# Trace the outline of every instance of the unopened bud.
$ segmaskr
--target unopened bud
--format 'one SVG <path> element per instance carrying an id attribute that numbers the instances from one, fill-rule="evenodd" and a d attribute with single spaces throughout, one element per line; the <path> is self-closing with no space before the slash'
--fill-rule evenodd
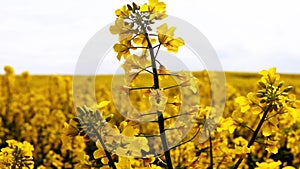
<path id="1" fill-rule="evenodd" d="M 75 117 L 73 118 L 72 119 L 72 120 L 78 123 L 82 120 L 79 119 L 81 118 Z"/>
<path id="2" fill-rule="evenodd" d="M 267 100 L 263 99 L 259 102 L 261 103 L 265 103 L 266 101 Z"/>
<path id="3" fill-rule="evenodd" d="M 85 136 L 86 134 L 85 130 L 81 130 L 79 133 L 80 136 Z"/>
<path id="4" fill-rule="evenodd" d="M 264 93 L 257 93 L 256 96 L 260 98 L 264 97 Z"/>
<path id="5" fill-rule="evenodd" d="M 105 121 L 108 122 L 115 116 L 113 114 L 109 114 L 106 118 Z"/>
<path id="6" fill-rule="evenodd" d="M 292 90 L 293 88 L 293 86 L 288 86 L 282 91 L 284 92 L 288 92 Z"/>
<path id="7" fill-rule="evenodd" d="M 260 87 L 265 88 L 266 88 L 266 86 L 263 82 L 259 81 L 258 83 Z"/>
<path id="8" fill-rule="evenodd" d="M 86 114 L 84 109 L 81 107 L 77 107 L 76 109 L 80 116 L 84 116 Z"/>
<path id="9" fill-rule="evenodd" d="M 281 81 L 278 85 L 278 88 L 281 88 L 283 86 L 284 82 L 285 81 Z"/>
<path id="10" fill-rule="evenodd" d="M 132 10 L 132 8 L 128 3 L 127 6 L 128 10 Z"/>
<path id="11" fill-rule="evenodd" d="M 133 2 L 132 5 L 133 3 L 133 10 L 139 10 L 141 8 Z"/>

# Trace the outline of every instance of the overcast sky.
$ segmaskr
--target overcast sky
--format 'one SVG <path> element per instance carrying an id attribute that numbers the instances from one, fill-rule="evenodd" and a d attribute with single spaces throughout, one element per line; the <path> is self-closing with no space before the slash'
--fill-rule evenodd
<path id="1" fill-rule="evenodd" d="M 215 49 L 225 71 L 247 71 L 256 72 L 276 65 L 279 72 L 288 73 L 300 73 L 299 65 L 300 61 L 300 6 L 298 0 L 285 0 L 218 0 L 165 0 L 167 7 L 167 13 L 187 21 L 198 28 L 207 38 Z M 133 2 L 126 0 L 79 0 L 1 0 L 0 11 L 0 74 L 3 74 L 3 65 L 12 65 L 17 73 L 27 70 L 33 74 L 72 74 L 81 51 L 89 39 L 98 31 L 115 20 L 114 11 L 124 4 Z M 142 4 L 147 1 L 138 0 L 137 3 Z M 103 73 L 109 73 L 110 71 L 108 67 Z M 194 65 L 188 65 L 192 70 Z M 111 62 L 118 62 L 113 58 Z"/>

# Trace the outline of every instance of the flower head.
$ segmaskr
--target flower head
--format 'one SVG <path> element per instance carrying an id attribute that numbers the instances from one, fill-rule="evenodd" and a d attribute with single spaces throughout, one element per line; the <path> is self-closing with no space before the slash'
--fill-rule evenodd
<path id="1" fill-rule="evenodd" d="M 178 51 L 179 46 L 183 46 L 184 44 L 184 42 L 182 38 L 174 38 L 174 32 L 176 28 L 174 27 L 172 27 L 168 29 L 168 25 L 166 23 L 164 24 L 163 24 L 157 28 L 158 38 L 159 42 L 165 47 L 166 47 L 169 52 L 172 52 L 177 53 Z"/>
<path id="2" fill-rule="evenodd" d="M 130 49 L 134 48 L 133 47 L 131 43 L 130 39 L 123 39 L 125 40 L 121 40 L 120 43 L 116 44 L 113 46 L 114 50 L 114 51 L 118 53 L 117 58 L 119 60 L 120 60 L 122 56 L 123 57 L 126 59 L 129 55 L 130 57 Z"/>
<path id="3" fill-rule="evenodd" d="M 165 18 L 168 16 L 164 13 L 166 13 L 166 4 L 164 2 L 160 2 L 157 0 L 149 0 L 147 4 L 142 5 L 140 9 L 141 12 L 149 12 L 150 14 L 150 20 L 157 19 L 155 20 L 160 20 Z"/>

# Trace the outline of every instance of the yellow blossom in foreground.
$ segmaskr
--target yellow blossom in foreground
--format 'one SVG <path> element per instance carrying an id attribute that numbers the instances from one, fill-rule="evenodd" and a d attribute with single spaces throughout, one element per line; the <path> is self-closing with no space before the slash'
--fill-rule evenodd
<path id="1" fill-rule="evenodd" d="M 33 156 L 32 158 L 34 149 L 32 145 L 26 141 L 25 141 L 22 143 L 15 140 L 7 140 L 6 142 L 8 143 L 8 147 L 2 148 L 0 154 L 0 167 L 5 168 L 26 168 L 24 167 L 31 169 L 34 167 Z"/>
<path id="2" fill-rule="evenodd" d="M 286 166 L 281 169 L 297 169 L 295 167 L 291 166 Z"/>
<path id="3" fill-rule="evenodd" d="M 279 169 L 279 167 L 281 164 L 281 162 L 279 161 L 273 162 L 275 161 L 269 160 L 265 161 L 267 162 L 261 162 L 263 163 L 256 162 L 256 163 L 258 167 L 254 168 L 257 169 Z"/>

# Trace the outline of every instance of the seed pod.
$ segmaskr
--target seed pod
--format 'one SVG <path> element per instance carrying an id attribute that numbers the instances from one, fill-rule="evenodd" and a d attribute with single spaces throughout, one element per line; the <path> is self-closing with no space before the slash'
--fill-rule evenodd
<path id="1" fill-rule="evenodd" d="M 284 92 L 288 92 L 292 90 L 293 88 L 293 86 L 288 86 L 282 91 Z"/>

